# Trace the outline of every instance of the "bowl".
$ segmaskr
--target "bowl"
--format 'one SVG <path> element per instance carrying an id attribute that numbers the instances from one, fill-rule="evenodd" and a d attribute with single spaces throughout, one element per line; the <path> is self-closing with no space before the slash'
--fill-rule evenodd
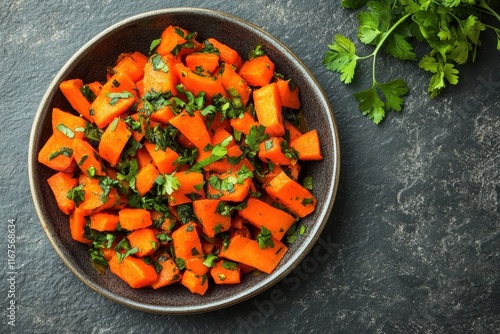
<path id="1" fill-rule="evenodd" d="M 30 188 L 36 212 L 47 238 L 62 261 L 80 280 L 93 290 L 114 301 L 129 307 L 147 312 L 167 314 L 190 314 L 211 311 L 232 305 L 254 296 L 273 286 L 293 270 L 307 254 L 318 239 L 327 221 L 334 202 L 339 176 L 339 141 L 333 112 L 328 100 L 317 81 L 299 58 L 283 44 L 257 26 L 231 15 L 210 10 L 193 8 L 172 8 L 149 12 L 128 18 L 106 29 L 87 43 L 69 59 L 50 84 L 36 112 L 31 131 L 29 147 L 29 174 Z M 150 289 L 133 289 L 108 271 L 103 275 L 92 267 L 86 245 L 77 243 L 71 238 L 68 226 L 68 217 L 59 210 L 47 182 L 53 171 L 37 162 L 37 154 L 51 133 L 51 111 L 54 106 L 70 111 L 71 108 L 58 88 L 61 81 L 72 78 L 81 78 L 85 83 L 102 79 L 104 70 L 114 62 L 120 53 L 138 50 L 147 54 L 152 40 L 160 37 L 161 33 L 171 23 L 192 31 L 197 31 L 199 40 L 214 37 L 245 55 L 258 44 L 262 44 L 269 56 L 276 63 L 276 71 L 294 79 L 299 87 L 303 113 L 310 129 L 317 129 L 321 140 L 324 159 L 319 162 L 307 163 L 302 166 L 305 175 L 312 175 L 316 186 L 312 192 L 318 201 L 316 210 L 302 221 L 308 231 L 291 244 L 284 258 L 272 274 L 246 275 L 240 285 L 226 286 L 211 286 L 204 296 L 192 294 L 181 285 L 171 286 L 156 290 Z"/>

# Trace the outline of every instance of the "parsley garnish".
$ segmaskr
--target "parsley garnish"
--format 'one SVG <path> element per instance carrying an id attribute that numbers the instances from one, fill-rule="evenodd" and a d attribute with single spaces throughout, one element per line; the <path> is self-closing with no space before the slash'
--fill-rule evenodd
<path id="1" fill-rule="evenodd" d="M 66 197 L 74 202 L 76 207 L 78 207 L 84 200 L 85 191 L 83 189 L 83 185 L 78 185 L 67 192 Z"/>
<path id="2" fill-rule="evenodd" d="M 110 98 L 109 103 L 111 106 L 115 106 L 117 102 L 121 99 L 125 99 L 133 97 L 132 93 L 131 93 L 127 91 L 124 91 L 120 93 L 118 92 L 111 92 L 106 94 L 107 97 Z"/>
<path id="3" fill-rule="evenodd" d="M 372 58 L 372 77 L 371 88 L 354 93 L 354 97 L 358 100 L 360 111 L 378 124 L 385 116 L 387 111 L 401 111 L 404 102 L 403 97 L 409 90 L 404 79 L 395 79 L 383 82 L 376 78 L 376 59 L 381 50 L 399 60 L 417 61 L 417 57 L 411 43 L 414 39 L 429 46 L 431 51 L 419 60 L 419 67 L 432 74 L 428 87 L 430 98 L 434 98 L 449 84 L 454 85 L 458 83 L 458 71 L 454 66 L 464 64 L 469 60 L 474 60 L 477 47 L 481 44 L 480 33 L 489 27 L 497 34 L 497 49 L 500 50 L 500 28 L 482 22 L 478 16 L 483 13 L 488 14 L 500 21 L 500 17 L 488 4 L 486 0 L 455 1 L 456 0 L 432 1 L 397 0 L 392 2 L 380 0 L 365 1 L 361 0 L 342 0 L 342 6 L 353 9 L 366 6 L 366 10 L 358 13 L 358 38 L 362 43 L 375 46 L 374 51 L 366 56 L 359 56 L 356 51 L 356 45 L 347 37 L 336 33 L 323 60 L 323 64 L 328 70 L 340 73 L 340 80 L 348 85 L 353 79 L 358 61 Z"/>
<path id="4" fill-rule="evenodd" d="M 257 240 L 258 244 L 261 249 L 272 248 L 274 247 L 274 243 L 272 239 L 271 233 L 266 227 L 262 226 L 261 227 L 261 231 L 257 236 Z"/>

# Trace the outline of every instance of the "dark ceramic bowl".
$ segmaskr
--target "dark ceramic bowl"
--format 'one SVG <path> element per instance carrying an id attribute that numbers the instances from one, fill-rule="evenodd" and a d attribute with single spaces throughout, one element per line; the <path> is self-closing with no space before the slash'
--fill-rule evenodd
<path id="1" fill-rule="evenodd" d="M 121 304 L 147 312 L 170 314 L 187 314 L 210 311 L 229 306 L 254 296 L 278 282 L 293 270 L 313 247 L 327 221 L 335 197 L 339 174 L 339 151 L 338 136 L 332 110 L 324 93 L 305 65 L 285 46 L 260 28 L 233 16 L 209 10 L 190 8 L 173 8 L 150 12 L 132 17 L 116 24 L 105 30 L 82 47 L 61 69 L 49 86 L 39 106 L 32 126 L 29 150 L 29 177 L 32 196 L 42 227 L 57 254 L 75 275 L 92 289 Z M 51 133 L 51 111 L 53 107 L 72 110 L 58 88 L 59 82 L 71 78 L 81 78 L 85 82 L 101 80 L 106 67 L 112 64 L 120 53 L 138 50 L 148 54 L 150 42 L 160 36 L 163 29 L 170 24 L 178 25 L 191 31 L 198 31 L 199 41 L 209 37 L 214 37 L 245 55 L 259 43 L 263 45 L 267 53 L 276 65 L 276 71 L 294 79 L 301 90 L 302 109 L 310 129 L 317 129 L 322 145 L 324 160 L 303 165 L 303 173 L 314 177 L 314 188 L 313 193 L 319 202 L 314 213 L 303 220 L 308 232 L 291 245 L 283 260 L 272 274 L 246 275 L 241 284 L 232 286 L 220 286 L 212 285 L 204 296 L 194 295 L 181 285 L 171 286 L 157 290 L 147 289 L 133 289 L 108 271 L 100 275 L 91 265 L 86 246 L 72 240 L 68 226 L 68 217 L 60 212 L 46 181 L 54 172 L 37 162 L 37 154 Z"/>

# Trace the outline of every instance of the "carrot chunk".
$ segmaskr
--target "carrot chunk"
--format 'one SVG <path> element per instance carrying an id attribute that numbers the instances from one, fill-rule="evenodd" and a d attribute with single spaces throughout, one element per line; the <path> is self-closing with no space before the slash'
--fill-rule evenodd
<path id="1" fill-rule="evenodd" d="M 258 122 L 267 128 L 265 132 L 271 136 L 279 137 L 284 135 L 285 131 L 283 124 L 281 103 L 279 98 L 279 94 L 276 83 L 271 83 L 253 91 L 254 104 Z"/>
<path id="2" fill-rule="evenodd" d="M 109 162 L 112 167 L 118 164 L 121 155 L 124 148 L 132 134 L 132 133 L 127 124 L 123 120 L 119 118 L 115 118 L 111 123 L 106 129 L 102 135 L 98 148 L 99 155 L 105 160 Z"/>
<path id="3" fill-rule="evenodd" d="M 296 150 L 299 156 L 299 160 L 322 160 L 321 148 L 320 143 L 319 137 L 317 131 L 314 129 L 306 133 L 295 139 L 290 142 L 290 147 Z"/>
<path id="4" fill-rule="evenodd" d="M 73 178 L 71 174 L 63 172 L 58 172 L 50 177 L 47 181 L 55 197 L 57 205 L 62 212 L 67 215 L 73 210 L 75 206 L 73 201 L 67 197 L 67 193 L 78 184 L 78 178 Z"/>
<path id="5" fill-rule="evenodd" d="M 175 172 L 174 177 L 179 183 L 178 188 L 173 191 L 171 195 L 169 195 L 168 199 L 170 206 L 175 206 L 191 202 L 195 199 L 200 199 L 205 198 L 205 192 L 203 188 L 204 182 L 204 178 L 202 173 L 198 172 L 192 172 L 187 171 L 183 172 Z"/>
<path id="6" fill-rule="evenodd" d="M 80 79 L 68 79 L 60 83 L 59 87 L 61 91 L 72 107 L 75 110 L 87 120 L 92 122 L 92 117 L 90 112 L 91 104 L 82 92 L 84 85 L 83 81 Z"/>
<path id="7" fill-rule="evenodd" d="M 149 256 L 153 254 L 157 250 L 159 246 L 159 242 L 155 235 L 155 230 L 148 228 L 143 228 L 135 230 L 127 236 L 131 248 L 137 247 L 138 251 L 135 255 L 139 257 Z"/>
<path id="8" fill-rule="evenodd" d="M 211 268 L 210 273 L 215 283 L 223 285 L 228 284 L 239 284 L 241 279 L 241 272 L 239 267 L 235 263 L 228 261 L 220 260 L 222 261 L 217 262 L 213 268 Z"/>
<path id="9" fill-rule="evenodd" d="M 137 208 L 125 208 L 119 211 L 119 220 L 121 228 L 131 231 L 151 226 L 152 224 L 151 214 L 148 210 Z"/>
<path id="10" fill-rule="evenodd" d="M 115 231 L 118 225 L 119 221 L 119 215 L 105 212 L 100 212 L 98 213 L 92 214 L 89 216 L 90 220 L 90 228 L 101 232 L 108 231 Z"/>
<path id="11" fill-rule="evenodd" d="M 264 55 L 259 57 L 253 58 L 244 62 L 239 71 L 239 75 L 251 86 L 261 87 L 267 85 L 271 80 L 274 75 L 274 70 L 275 66 L 274 64 L 267 55 Z"/>
<path id="12" fill-rule="evenodd" d="M 194 213 L 203 227 L 203 232 L 209 237 L 214 237 L 215 234 L 229 230 L 231 226 L 231 217 L 228 215 L 224 216 L 217 212 L 217 209 L 221 202 L 220 200 L 216 199 L 204 199 L 200 200 L 193 201 L 193 207 Z"/>
<path id="13" fill-rule="evenodd" d="M 195 224 L 191 222 L 180 227 L 172 233 L 172 237 L 175 257 L 185 260 L 202 255 L 202 248 L 199 236 Z"/>
<path id="14" fill-rule="evenodd" d="M 183 275 L 182 277 L 181 284 L 187 288 L 193 293 L 204 295 L 208 289 L 208 281 L 206 276 L 204 274 L 203 276 L 197 275 L 191 271 L 187 270 L 186 270 Z"/>
<path id="15" fill-rule="evenodd" d="M 155 283 L 158 279 L 158 276 L 155 269 L 152 265 L 146 264 L 143 259 L 138 258 L 131 256 L 127 256 L 120 261 L 115 253 L 109 262 L 110 271 L 119 277 L 133 288 L 140 288 L 148 286 Z"/>

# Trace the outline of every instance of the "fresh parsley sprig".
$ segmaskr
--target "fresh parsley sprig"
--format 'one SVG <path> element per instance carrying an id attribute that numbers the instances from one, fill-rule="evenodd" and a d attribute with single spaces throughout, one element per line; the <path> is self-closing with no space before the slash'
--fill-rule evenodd
<path id="1" fill-rule="evenodd" d="M 500 28 L 480 21 L 482 16 L 487 15 L 493 20 L 500 22 L 500 16 L 489 4 L 489 0 L 469 0 L 465 1 L 455 0 L 342 0 L 342 6 L 351 9 L 366 8 L 357 14 L 358 26 L 357 36 L 362 43 L 375 46 L 373 52 L 364 56 L 358 55 L 354 42 L 344 35 L 336 34 L 323 59 L 323 64 L 329 71 L 340 73 L 340 80 L 346 84 L 352 83 L 358 62 L 367 59 L 372 59 L 372 84 L 368 89 L 354 93 L 354 97 L 358 100 L 360 111 L 375 123 L 380 123 L 388 111 L 401 111 L 404 103 L 403 97 L 410 91 L 405 81 L 399 78 L 384 82 L 376 78 L 376 61 L 381 50 L 387 54 L 399 60 L 418 61 L 411 43 L 415 40 L 429 46 L 431 51 L 419 59 L 419 67 L 431 73 L 428 89 L 431 98 L 437 97 L 447 85 L 454 85 L 458 83 L 459 73 L 455 66 L 464 64 L 468 61 L 474 61 L 477 47 L 481 44 L 480 37 L 481 32 L 487 29 L 493 30 L 497 36 L 497 48 L 500 52 Z"/>

